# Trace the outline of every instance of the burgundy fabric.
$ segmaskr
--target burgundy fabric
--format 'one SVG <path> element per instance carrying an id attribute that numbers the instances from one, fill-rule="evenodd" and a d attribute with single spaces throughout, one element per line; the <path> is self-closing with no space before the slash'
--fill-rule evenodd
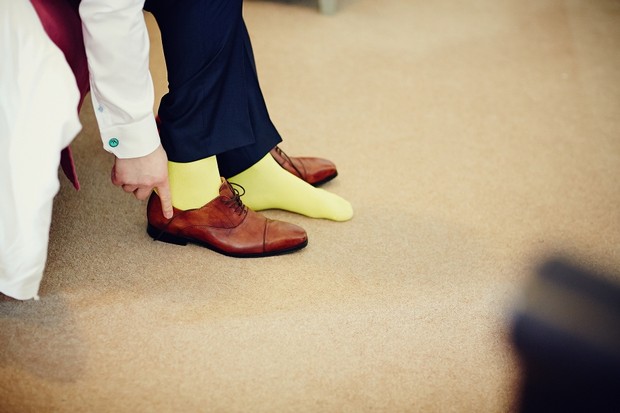
<path id="1" fill-rule="evenodd" d="M 80 99 L 76 111 L 80 109 L 84 99 L 89 90 L 89 73 L 83 39 L 81 22 L 78 11 L 79 0 L 31 0 L 46 32 L 50 38 L 62 51 L 75 76 L 77 85 L 80 92 Z M 70 147 L 66 147 L 61 153 L 61 165 L 64 172 L 76 189 L 80 187 Z"/>

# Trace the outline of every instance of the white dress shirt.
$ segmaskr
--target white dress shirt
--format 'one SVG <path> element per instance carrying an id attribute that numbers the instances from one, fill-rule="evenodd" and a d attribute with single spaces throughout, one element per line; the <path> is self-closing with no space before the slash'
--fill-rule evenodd
<path id="1" fill-rule="evenodd" d="M 153 113 L 154 92 L 152 80 L 149 70 L 149 38 L 142 10 L 145 0 L 82 0 L 79 10 L 83 25 L 84 38 L 90 75 L 92 101 L 99 127 L 104 148 L 119 158 L 132 158 L 146 155 L 154 151 L 160 143 Z"/>

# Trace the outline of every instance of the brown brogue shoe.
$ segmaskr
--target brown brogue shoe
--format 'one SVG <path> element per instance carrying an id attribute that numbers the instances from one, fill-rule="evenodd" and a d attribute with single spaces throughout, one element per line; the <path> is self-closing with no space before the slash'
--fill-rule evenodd
<path id="1" fill-rule="evenodd" d="M 153 239 L 179 245 L 186 245 L 191 242 L 231 257 L 262 257 L 282 254 L 298 250 L 306 246 L 308 241 L 306 232 L 299 226 L 281 221 L 271 220 L 245 206 L 241 201 L 239 192 L 223 179 L 219 196 L 200 208 L 185 211 L 174 208 L 173 217 L 167 220 L 163 215 L 159 196 L 154 192 L 150 196 L 147 208 L 148 227 L 147 232 Z"/>
<path id="2" fill-rule="evenodd" d="M 338 174 L 335 164 L 327 159 L 312 157 L 290 157 L 277 146 L 270 151 L 272 156 L 281 167 L 310 184 L 314 186 L 319 186 L 335 178 Z"/>

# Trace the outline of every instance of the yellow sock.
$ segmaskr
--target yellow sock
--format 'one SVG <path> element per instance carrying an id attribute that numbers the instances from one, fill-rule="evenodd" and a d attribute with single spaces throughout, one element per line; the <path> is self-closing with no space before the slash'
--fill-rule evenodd
<path id="1" fill-rule="evenodd" d="M 345 221 L 352 218 L 353 212 L 351 204 L 343 198 L 319 188 L 316 188 L 285 170 L 268 153 L 265 157 L 249 168 L 228 180 L 244 187 L 246 192 L 242 199 L 244 203 L 253 210 L 280 209 L 289 211 L 315 218 L 323 218 L 338 221 Z"/>
<path id="2" fill-rule="evenodd" d="M 212 156 L 197 161 L 186 163 L 168 162 L 169 181 L 173 206 L 178 209 L 185 210 L 199 208 L 219 196 L 219 189 L 221 182 L 216 156 Z"/>

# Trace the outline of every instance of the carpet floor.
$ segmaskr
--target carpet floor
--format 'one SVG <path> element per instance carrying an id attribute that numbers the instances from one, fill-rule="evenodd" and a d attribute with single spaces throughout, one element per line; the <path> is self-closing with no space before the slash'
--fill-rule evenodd
<path id="1" fill-rule="evenodd" d="M 618 0 L 380 0 L 341 0 L 335 16 L 320 15 L 314 1 L 253 1 L 246 1 L 244 13 L 253 41 L 262 88 L 273 120 L 285 140 L 281 146 L 288 154 L 321 156 L 335 161 L 341 174 L 324 188 L 351 201 L 356 211 L 353 220 L 343 223 L 312 219 L 282 211 L 266 211 L 264 215 L 302 225 L 309 234 L 309 247 L 290 255 L 260 259 L 233 259 L 196 246 L 181 247 L 152 241 L 145 232 L 145 206 L 109 183 L 112 158 L 102 150 L 90 103 L 81 112 L 83 130 L 73 144 L 82 190 L 75 192 L 64 177 L 55 204 L 47 267 L 38 302 L 0 302 L 0 412 L 515 412 L 522 373 L 510 339 L 511 314 L 535 268 L 547 257 L 563 255 L 578 263 L 604 271 L 620 268 L 620 8 Z M 152 70 L 158 98 L 166 91 L 165 70 L 156 26 L 147 14 L 152 40 Z"/>

